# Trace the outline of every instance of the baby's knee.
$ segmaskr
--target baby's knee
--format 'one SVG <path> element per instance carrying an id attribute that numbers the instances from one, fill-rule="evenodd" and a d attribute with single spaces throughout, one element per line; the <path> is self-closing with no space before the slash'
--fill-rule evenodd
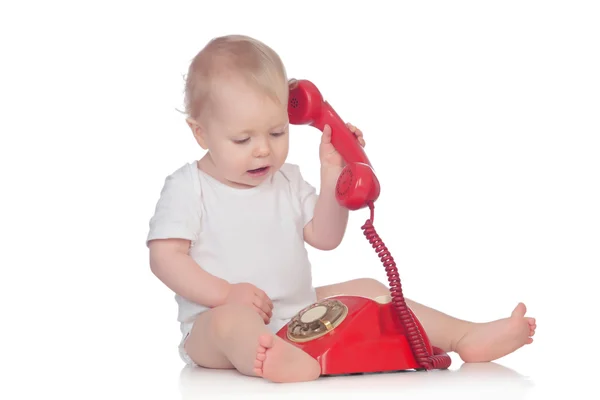
<path id="1" fill-rule="evenodd" d="M 212 314 L 210 322 L 210 328 L 212 332 L 220 336 L 228 335 L 237 330 L 250 323 L 254 323 L 255 321 L 262 322 L 262 320 L 256 311 L 255 311 L 249 306 L 229 304 L 217 307 L 211 310 Z"/>

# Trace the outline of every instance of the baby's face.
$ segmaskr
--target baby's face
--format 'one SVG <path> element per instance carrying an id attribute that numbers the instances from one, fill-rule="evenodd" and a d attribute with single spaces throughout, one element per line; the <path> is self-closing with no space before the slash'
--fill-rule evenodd
<path id="1" fill-rule="evenodd" d="M 218 178 L 234 187 L 253 187 L 261 183 L 280 168 L 287 158 L 289 146 L 289 126 L 287 110 L 287 104 L 278 104 L 263 94 L 244 85 L 228 83 L 219 86 L 219 91 L 216 96 L 215 113 L 211 115 L 206 127 L 205 139 L 208 150 L 216 168 Z"/>

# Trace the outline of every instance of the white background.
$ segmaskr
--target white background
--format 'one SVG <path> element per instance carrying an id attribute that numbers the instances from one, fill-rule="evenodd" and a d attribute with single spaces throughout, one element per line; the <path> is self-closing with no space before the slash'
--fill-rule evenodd
<path id="1" fill-rule="evenodd" d="M 592 277 L 600 265 L 600 56 L 599 12 L 592 1 L 399 2 L 394 10 L 386 2 L 173 2 L 50 2 L 5 2 L 0 8 L 0 158 L 2 178 L 0 289 L 3 328 L 0 332 L 0 398 L 145 398 L 176 399 L 217 398 L 219 393 L 257 398 L 280 398 L 294 387 L 304 395 L 334 398 L 385 394 L 459 398 L 543 398 L 549 394 L 571 394 L 590 384 L 596 370 L 598 284 Z M 144 239 L 165 175 L 201 154 L 183 118 L 183 78 L 190 60 L 210 38 L 231 32 L 254 36 L 278 50 L 292 77 L 311 79 L 343 118 L 361 127 L 383 188 L 374 223 L 398 263 L 406 296 L 463 319 L 483 321 L 506 317 L 520 300 L 539 323 L 534 343 L 492 364 L 464 366 L 454 354 L 451 371 L 333 378 L 302 385 L 274 385 L 234 374 L 185 370 L 176 352 L 179 334 L 173 295 L 150 273 Z M 326 253 L 310 250 L 317 286 L 364 276 L 386 281 L 383 268 L 359 230 L 367 215 L 365 210 L 352 213 L 346 240 L 337 250 Z M 294 126 L 289 161 L 300 164 L 306 177 L 318 187 L 318 130 Z"/>

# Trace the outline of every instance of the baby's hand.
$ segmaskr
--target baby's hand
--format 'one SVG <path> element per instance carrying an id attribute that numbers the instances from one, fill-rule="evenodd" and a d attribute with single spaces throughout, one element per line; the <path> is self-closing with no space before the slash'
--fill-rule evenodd
<path id="1" fill-rule="evenodd" d="M 225 304 L 242 304 L 250 306 L 257 311 L 259 315 L 263 318 L 265 324 L 269 324 L 272 313 L 273 305 L 271 300 L 264 291 L 249 283 L 239 283 L 235 284 L 231 284 L 225 300 Z"/>
<path id="2" fill-rule="evenodd" d="M 332 131 L 330 125 L 325 125 L 321 139 L 320 150 L 320 155 L 321 165 L 324 167 L 344 168 L 345 163 L 342 157 L 333 146 L 331 142 Z M 355 126 L 350 123 L 346 123 L 347 128 L 353 133 L 362 147 L 366 145 L 364 138 L 363 132 Z"/>

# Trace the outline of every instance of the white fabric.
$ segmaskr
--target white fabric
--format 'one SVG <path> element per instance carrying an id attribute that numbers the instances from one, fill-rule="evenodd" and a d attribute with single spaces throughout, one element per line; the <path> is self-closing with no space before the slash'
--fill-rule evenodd
<path id="1" fill-rule="evenodd" d="M 190 162 L 169 175 L 166 179 L 149 226 L 147 242 L 153 239 L 178 238 L 189 239 L 192 243 L 190 254 L 202 269 L 231 283 L 250 282 L 265 291 L 274 303 L 273 317 L 269 326 L 271 331 L 276 332 L 281 328 L 301 309 L 316 301 L 316 294 L 312 282 L 311 266 L 304 243 L 303 228 L 312 218 L 317 196 L 315 188 L 303 180 L 298 165 L 286 164 L 269 179 L 257 187 L 246 189 L 233 188 L 218 181 L 197 168 L 196 162 Z M 181 331 L 185 337 L 197 315 L 208 308 L 175 294 Z"/>

